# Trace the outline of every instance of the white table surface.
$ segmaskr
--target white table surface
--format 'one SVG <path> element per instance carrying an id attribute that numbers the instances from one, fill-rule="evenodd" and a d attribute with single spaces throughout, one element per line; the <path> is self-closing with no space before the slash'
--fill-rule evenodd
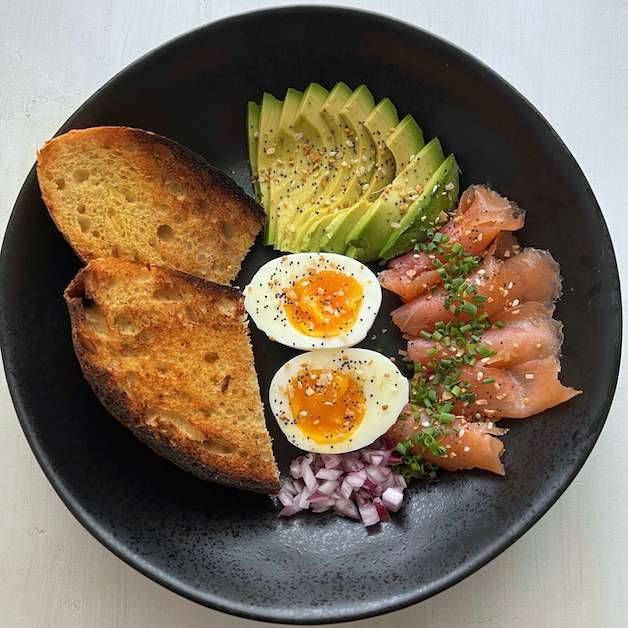
<path id="1" fill-rule="evenodd" d="M 627 268 L 628 124 L 628 3 L 624 0 L 503 1 L 417 0 L 379 2 L 363 0 L 344 4 L 385 12 L 439 34 L 481 58 L 526 95 L 546 116 L 574 154 L 589 179 L 609 225 L 624 277 Z M 353 626 L 445 628 L 618 628 L 628 626 L 628 503 L 625 478 L 628 474 L 628 434 L 625 411 L 628 395 L 624 368 L 609 420 L 594 451 L 571 487 L 545 517 L 516 544 L 483 569 L 451 589 L 423 603 L 385 617 L 349 624 Z M 262 625 L 210 611 L 161 588 L 114 557 L 86 532 L 68 512 L 45 479 L 24 439 L 2 376 L 0 383 L 0 406 L 3 431 L 0 446 L 0 625 L 9 628 L 152 628 Z M 0 222 L 3 230 L 23 179 L 34 162 L 35 151 L 97 87 L 134 59 L 159 44 L 195 26 L 244 10 L 286 3 L 196 0 L 163 1 L 119 0 L 115 2 L 0 0 Z"/>

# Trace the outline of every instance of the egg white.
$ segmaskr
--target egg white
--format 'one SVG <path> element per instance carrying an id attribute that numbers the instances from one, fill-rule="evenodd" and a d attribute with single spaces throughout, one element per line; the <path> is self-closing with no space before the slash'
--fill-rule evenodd
<path id="1" fill-rule="evenodd" d="M 381 288 L 375 275 L 362 263 L 346 256 L 329 253 L 299 253 L 280 257 L 270 261 L 260 268 L 249 283 L 244 289 L 244 307 L 258 328 L 272 340 L 293 348 L 307 350 L 326 348 L 350 347 L 360 342 L 365 338 L 375 319 L 382 300 Z M 355 323 L 350 329 L 335 336 L 321 338 L 309 336 L 296 329 L 289 321 L 284 310 L 284 292 L 301 279 L 312 273 L 312 269 L 316 271 L 333 270 L 354 278 L 361 286 L 363 291 L 363 298 Z"/>
<path id="2" fill-rule="evenodd" d="M 344 453 L 356 450 L 369 445 L 386 432 L 395 422 L 409 399 L 409 383 L 390 359 L 374 351 L 364 349 L 349 348 L 319 350 L 298 355 L 284 364 L 274 376 L 269 389 L 269 400 L 271 409 L 280 427 L 290 442 L 302 450 L 321 453 Z M 361 386 L 366 402 L 366 411 L 361 423 L 346 441 L 329 444 L 317 443 L 300 430 L 291 411 L 288 394 L 289 381 L 305 369 L 335 369 L 351 373 Z"/>

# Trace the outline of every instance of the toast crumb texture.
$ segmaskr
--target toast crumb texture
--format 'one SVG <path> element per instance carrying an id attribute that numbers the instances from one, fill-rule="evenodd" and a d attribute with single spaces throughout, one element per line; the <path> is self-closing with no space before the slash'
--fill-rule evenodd
<path id="1" fill-rule="evenodd" d="M 43 199 L 56 225 L 77 254 L 85 262 L 102 257 L 119 257 L 175 268 L 220 284 L 229 284 L 239 272 L 241 262 L 252 245 L 263 224 L 263 209 L 222 172 L 209 165 L 204 159 L 173 141 L 150 132 L 126 127 L 96 127 L 71 131 L 48 142 L 38 151 L 37 172 Z"/>
<path id="2" fill-rule="evenodd" d="M 64 293 L 71 319 L 74 348 L 85 376 L 100 400 L 112 415 L 155 451 L 200 478 L 254 491 L 269 493 L 279 491 L 278 473 L 266 427 L 241 294 L 238 290 L 170 269 L 118 258 L 94 259 L 78 273 Z"/>

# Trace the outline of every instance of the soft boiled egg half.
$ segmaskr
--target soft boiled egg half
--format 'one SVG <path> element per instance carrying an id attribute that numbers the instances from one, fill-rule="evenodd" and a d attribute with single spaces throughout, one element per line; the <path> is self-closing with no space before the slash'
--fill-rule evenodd
<path id="1" fill-rule="evenodd" d="M 351 258 L 336 254 L 318 253 L 300 253 L 287 255 L 272 260 L 260 268 L 244 290 L 244 306 L 257 327 L 272 340 L 294 348 L 306 350 L 354 346 L 364 339 L 373 323 L 381 304 L 381 289 L 376 277 L 365 265 Z"/>
<path id="2" fill-rule="evenodd" d="M 370 445 L 394 424 L 408 400 L 409 382 L 388 358 L 376 352 L 365 349 L 348 348 L 319 350 L 298 355 L 284 364 L 276 373 L 271 383 L 269 392 L 270 406 L 283 432 L 291 443 L 306 451 L 322 453 L 345 453 Z"/>

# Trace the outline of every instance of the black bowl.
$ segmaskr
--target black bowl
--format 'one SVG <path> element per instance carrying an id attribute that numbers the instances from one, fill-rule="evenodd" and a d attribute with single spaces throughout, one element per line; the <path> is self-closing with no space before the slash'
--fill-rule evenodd
<path id="1" fill-rule="evenodd" d="M 341 79 L 354 86 L 364 81 L 378 97 L 390 96 L 402 113 L 412 112 L 430 137 L 438 135 L 461 163 L 463 184 L 488 182 L 528 210 L 523 243 L 550 249 L 562 266 L 565 290 L 557 315 L 565 324 L 563 381 L 585 390 L 582 396 L 530 420 L 509 423 L 505 479 L 482 473 L 443 474 L 439 484 L 414 484 L 401 514 L 371 534 L 360 525 L 328 516 L 301 516 L 289 521 L 278 520 L 270 499 L 200 482 L 152 454 L 106 414 L 83 379 L 71 347 L 69 323 L 61 292 L 80 266 L 42 206 L 33 170 L 19 194 L 4 240 L 0 268 L 1 340 L 7 378 L 20 422 L 36 457 L 59 495 L 84 526 L 119 557 L 161 584 L 206 606 L 251 618 L 298 623 L 333 622 L 378 614 L 418 602 L 469 575 L 512 543 L 547 511 L 579 471 L 602 429 L 616 384 L 621 343 L 620 292 L 612 245 L 599 206 L 573 157 L 543 117 L 517 92 L 483 64 L 438 38 L 387 18 L 346 9 L 290 8 L 258 12 L 229 19 L 198 29 L 154 51 L 119 74 L 82 106 L 60 130 L 115 123 L 136 126 L 166 135 L 200 153 L 250 191 L 245 140 L 245 105 L 266 90 L 280 96 L 288 86 L 304 87 L 312 79 L 329 86 Z M 288 353 L 255 334 L 254 340 L 263 390 Z M 241 281 L 245 281 L 269 254 L 259 244 L 246 260 Z M 276 446 L 283 465 L 291 453 L 279 435 Z M 394 352 L 400 339 L 391 331 L 384 349 Z M 375 330 L 387 325 L 385 311 Z"/>

